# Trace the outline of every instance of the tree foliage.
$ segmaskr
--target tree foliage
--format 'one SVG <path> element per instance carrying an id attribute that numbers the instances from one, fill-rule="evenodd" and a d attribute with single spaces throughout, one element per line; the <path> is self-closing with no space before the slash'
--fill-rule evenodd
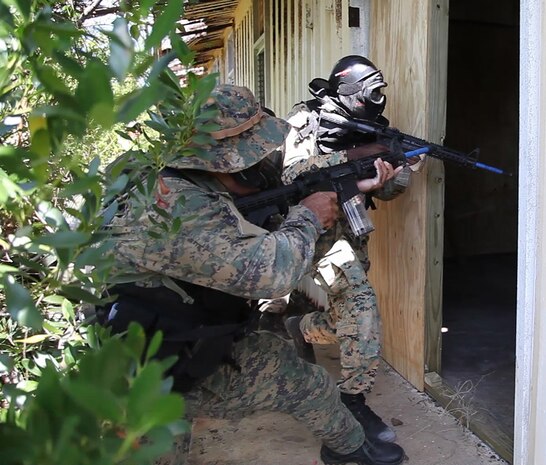
<path id="1" fill-rule="evenodd" d="M 40 0 L 0 0 L 0 219 L 2 255 L 0 282 L 3 312 L 0 316 L 0 374 L 5 385 L 3 401 L 5 420 L 27 428 L 27 434 L 47 435 L 31 418 L 43 408 L 39 396 L 52 396 L 55 389 L 61 393 L 50 401 L 89 409 L 82 397 L 95 395 L 109 402 L 116 418 L 97 411 L 97 436 L 111 437 L 105 431 L 116 427 L 122 411 L 123 397 L 134 394 L 118 391 L 119 399 L 108 399 L 103 391 L 109 386 L 81 387 L 89 381 L 82 372 L 77 383 L 70 378 L 86 363 L 108 364 L 108 356 L 98 354 L 94 362 L 85 362 L 91 335 L 84 306 L 100 303 L 103 289 L 120 278 L 109 253 L 112 243 L 105 226 L 117 211 L 117 197 L 131 185 L 138 186 L 130 201 L 142 208 L 154 197 L 158 172 L 173 158 L 200 151 L 199 145 L 214 143 L 208 133 L 218 128 L 206 123 L 211 116 L 198 112 L 215 85 L 215 76 L 200 77 L 189 71 L 183 85 L 167 66 L 175 59 L 190 70 L 194 55 L 177 35 L 177 21 L 183 14 L 181 0 L 134 0 L 104 6 L 99 2 L 51 2 Z M 160 373 L 162 369 L 144 367 L 128 372 L 130 356 L 120 368 L 129 390 L 137 384 L 141 371 Z M 149 234 L 166 234 L 178 231 L 184 219 L 168 217 Z M 16 414 L 17 399 L 25 399 L 21 392 L 36 393 L 32 410 L 21 416 Z M 71 441 L 69 432 L 62 430 L 43 450 L 53 447 L 56 441 Z M 136 123 L 141 129 L 138 144 L 134 142 L 127 125 Z M 61 463 L 30 456 L 16 463 Z M 114 15 L 104 28 L 95 19 L 105 13 Z M 117 341 L 103 344 L 111 350 L 124 350 Z M 73 428 L 94 412 L 66 420 L 75 422 Z M 159 53 L 164 40 L 171 42 L 167 53 Z M 129 150 L 121 149 L 119 140 L 129 141 Z M 106 169 L 104 165 L 119 154 L 123 155 Z M 143 425 L 137 428 L 138 436 L 147 432 Z M 142 172 L 150 175 L 143 181 Z"/>

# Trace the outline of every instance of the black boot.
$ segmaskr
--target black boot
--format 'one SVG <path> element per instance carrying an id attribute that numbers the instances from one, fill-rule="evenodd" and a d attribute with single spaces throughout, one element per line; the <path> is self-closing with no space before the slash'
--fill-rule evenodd
<path id="1" fill-rule="evenodd" d="M 365 402 L 365 398 L 363 394 L 353 394 L 341 393 L 341 400 L 353 414 L 355 418 L 359 421 L 363 427 L 367 438 L 373 443 L 377 441 L 386 442 L 393 442 L 396 438 L 395 432 L 385 424 L 382 420 Z"/>
<path id="2" fill-rule="evenodd" d="M 404 450 L 398 445 L 393 443 L 388 443 L 380 441 L 375 443 L 366 440 L 362 446 L 352 453 L 343 455 L 335 452 L 323 445 L 321 449 L 321 459 L 325 465 L 343 464 L 370 465 L 398 465 L 404 460 L 405 456 Z"/>
<path id="3" fill-rule="evenodd" d="M 313 347 L 311 343 L 306 342 L 302 334 L 299 326 L 302 316 L 293 316 L 285 319 L 285 326 L 287 331 L 293 342 L 299 357 L 310 363 L 316 364 L 316 360 Z"/>

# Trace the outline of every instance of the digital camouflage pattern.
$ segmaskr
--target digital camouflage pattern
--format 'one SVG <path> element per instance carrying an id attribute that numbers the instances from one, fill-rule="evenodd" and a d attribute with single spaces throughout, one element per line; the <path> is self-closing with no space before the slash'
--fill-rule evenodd
<path id="1" fill-rule="evenodd" d="M 217 116 L 209 122 L 217 125 L 219 129 L 211 134 L 218 144 L 203 147 L 207 152 L 207 157 L 189 156 L 180 157 L 169 163 L 170 167 L 186 169 L 195 169 L 207 171 L 228 173 L 240 171 L 255 164 L 273 152 L 282 145 L 288 133 L 290 126 L 286 121 L 269 115 L 263 111 L 254 96 L 248 88 L 226 84 L 217 86 L 202 109 L 203 114 L 217 109 Z"/>
<path id="2" fill-rule="evenodd" d="M 185 396 L 188 417 L 207 416 L 218 418 L 238 418 L 249 415 L 258 410 L 282 412 L 289 414 L 306 425 L 312 433 L 332 449 L 344 454 L 355 450 L 364 442 L 364 434 L 361 426 L 341 403 L 336 385 L 326 370 L 317 365 L 310 364 L 298 358 L 294 348 L 284 340 L 269 332 L 262 332 L 252 334 L 235 345 L 234 360 L 240 367 L 240 371 L 229 365 L 225 365 Z M 187 438 L 180 438 L 181 446 L 175 448 L 172 453 L 156 463 L 156 465 L 183 465 L 187 452 Z"/>
<path id="3" fill-rule="evenodd" d="M 313 312 L 305 314 L 300 323 L 300 328 L 306 341 L 315 344 L 327 344 L 338 343 L 340 348 L 341 377 L 337 384 L 341 391 L 349 394 L 368 393 L 373 387 L 380 360 L 380 347 L 381 325 L 375 293 L 367 278 L 366 273 L 350 244 L 344 239 L 339 239 L 334 245 L 318 262 L 312 275 L 315 282 L 327 293 L 328 305 L 326 310 Z"/>
<path id="4" fill-rule="evenodd" d="M 151 287 L 172 284 L 172 277 L 250 299 L 278 297 L 291 292 L 313 264 L 316 242 L 323 229 L 313 212 L 302 205 L 292 207 L 277 231 L 269 232 L 246 221 L 237 210 L 225 188 L 206 169 L 230 172 L 233 166 L 242 169 L 268 155 L 273 144 L 267 144 L 269 129 L 255 123 L 250 130 L 254 135 L 252 144 L 246 146 L 253 154 L 234 154 L 231 142 L 218 138 L 219 145 L 226 145 L 228 155 L 225 164 L 216 150 L 213 162 L 196 162 L 181 176 L 161 178 L 156 197 L 156 205 L 149 206 L 142 216 L 133 211 L 130 204 L 126 204 L 112 221 L 111 228 L 115 240 L 114 255 L 121 268 L 142 274 L 136 285 Z M 253 333 L 234 345 L 233 357 L 237 367 L 226 363 L 185 395 L 190 419 L 196 413 L 217 416 L 245 415 L 257 410 L 282 411 L 305 423 L 314 434 L 333 450 L 342 454 L 354 451 L 364 442 L 364 430 L 340 400 L 339 393 L 329 375 L 322 367 L 308 364 L 298 358 L 293 348 L 285 341 L 269 333 Z M 178 233 L 157 239 L 148 234 L 154 223 L 163 219 L 156 209 L 181 216 L 184 220 Z M 226 97 L 226 117 L 230 114 L 229 98 L 234 100 L 233 121 L 244 120 L 252 111 L 239 118 L 249 100 L 239 101 L 244 92 L 229 86 L 222 86 L 219 93 Z M 159 460 L 161 464 L 178 465 L 185 461 L 187 441 L 182 437 L 172 455 Z M 244 132 L 232 137 L 240 139 Z M 260 137 L 266 148 L 261 148 Z M 185 294 L 180 299 L 191 297 Z"/>
<path id="5" fill-rule="evenodd" d="M 348 227 L 343 220 L 322 236 L 316 246 L 315 265 L 312 277 L 327 294 L 328 306 L 324 311 L 314 311 L 303 316 L 300 327 L 306 341 L 316 344 L 340 343 L 341 378 L 338 382 L 340 391 L 350 394 L 368 393 L 373 387 L 379 362 L 381 343 L 381 323 L 375 293 L 367 277 L 370 264 L 367 250 L 368 236 L 349 240 L 347 233 Z M 294 107 L 288 118 L 292 128 L 286 140 L 283 177 L 283 183 L 292 182 L 298 175 L 315 167 L 322 168 L 347 161 L 346 151 L 320 154 L 316 143 L 317 117 L 303 101 Z M 408 169 L 406 168 L 394 179 L 389 181 L 379 190 L 373 193 L 374 197 L 389 201 L 404 191 L 408 180 Z"/>
<path id="6" fill-rule="evenodd" d="M 152 238 L 148 233 L 162 217 L 151 207 L 136 220 L 129 206 L 126 211 L 112 221 L 112 231 L 116 240 L 114 248 L 117 261 L 126 268 L 131 268 L 145 276 L 138 284 L 148 286 L 157 286 L 164 282 L 166 277 L 178 279 L 251 299 L 278 297 L 290 292 L 311 268 L 317 239 L 322 227 L 313 213 L 304 206 L 297 205 L 292 208 L 278 230 L 270 233 L 246 221 L 235 207 L 229 194 L 218 191 L 226 188 L 204 173 L 188 173 L 194 182 L 182 178 L 167 177 L 163 179 L 164 189 L 160 196 L 163 210 L 172 214 L 177 205 L 181 208 L 184 221 L 180 230 L 174 237 L 167 234 L 161 239 Z"/>

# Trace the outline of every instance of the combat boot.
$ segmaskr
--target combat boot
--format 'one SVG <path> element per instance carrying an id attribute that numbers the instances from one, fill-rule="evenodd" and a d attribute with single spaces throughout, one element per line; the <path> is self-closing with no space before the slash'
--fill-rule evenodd
<path id="1" fill-rule="evenodd" d="M 362 394 L 348 394 L 342 392 L 340 397 L 342 401 L 352 413 L 355 418 L 357 419 L 364 429 L 367 438 L 372 442 L 380 441 L 385 442 L 393 442 L 396 438 L 396 433 L 384 423 L 380 417 L 365 403 L 365 396 Z"/>
<path id="2" fill-rule="evenodd" d="M 316 363 L 316 359 L 313 347 L 311 343 L 306 342 L 300 329 L 300 322 L 303 316 L 293 316 L 285 319 L 285 326 L 287 331 L 293 342 L 299 357 L 310 363 L 314 364 Z"/>
<path id="3" fill-rule="evenodd" d="M 399 465 L 405 458 L 405 454 L 403 448 L 396 444 L 379 441 L 375 443 L 365 440 L 364 444 L 355 451 L 349 454 L 340 454 L 335 452 L 323 445 L 321 449 L 321 459 L 325 465 L 349 464 L 364 465 Z"/>

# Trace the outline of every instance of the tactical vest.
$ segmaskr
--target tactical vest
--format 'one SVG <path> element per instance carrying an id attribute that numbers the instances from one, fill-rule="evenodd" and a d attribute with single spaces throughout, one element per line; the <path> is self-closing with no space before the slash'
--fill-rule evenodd
<path id="1" fill-rule="evenodd" d="M 188 283 L 177 281 L 177 285 L 193 298 L 193 304 L 185 303 L 178 293 L 164 286 L 152 288 L 140 287 L 133 283 L 116 285 L 109 292 L 118 296 L 114 303 L 98 309 L 99 321 L 112 328 L 114 334 L 125 332 L 131 322 L 138 322 L 144 329 L 148 342 L 159 329 L 163 334 L 163 341 L 156 357 L 162 359 L 172 356 L 177 356 L 179 360 L 166 373 L 174 378 L 173 390 L 185 392 L 191 389 L 197 381 L 210 375 L 223 363 L 235 364 L 231 356 L 232 344 L 247 334 L 251 327 L 251 308 L 248 300 L 219 291 Z"/>
<path id="2" fill-rule="evenodd" d="M 115 285 L 108 293 L 117 296 L 115 302 L 96 309 L 98 318 L 101 323 L 111 327 L 114 333 L 125 332 L 131 322 L 137 322 L 144 328 L 148 342 L 159 329 L 163 334 L 163 341 L 156 357 L 160 359 L 175 355 L 179 359 L 166 373 L 174 378 L 173 389 L 184 393 L 192 388 L 197 381 L 210 375 L 223 363 L 235 364 L 231 356 L 233 343 L 246 335 L 253 327 L 253 320 L 257 318 L 249 300 L 212 289 L 179 280 L 171 279 L 177 287 L 193 299 L 193 303 L 187 303 L 179 293 L 165 286 L 151 288 L 138 286 L 133 283 Z M 160 173 L 165 177 L 179 177 L 192 181 L 183 170 L 167 168 Z"/>

